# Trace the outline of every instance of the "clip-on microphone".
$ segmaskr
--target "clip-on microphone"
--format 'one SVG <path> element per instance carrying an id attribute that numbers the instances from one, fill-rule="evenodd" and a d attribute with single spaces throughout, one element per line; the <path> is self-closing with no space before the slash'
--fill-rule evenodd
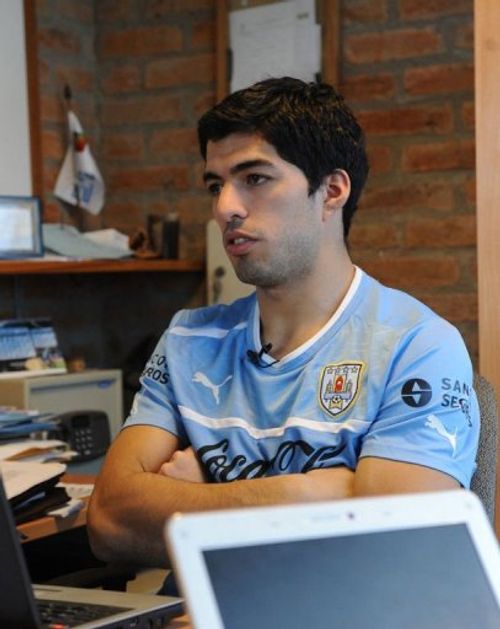
<path id="1" fill-rule="evenodd" d="M 279 360 L 275 360 L 274 362 L 270 363 L 266 363 L 261 360 L 264 354 L 269 354 L 272 348 L 272 344 L 269 343 L 262 346 L 261 350 L 258 352 L 252 349 L 247 350 L 247 357 L 253 364 L 262 368 L 267 368 L 279 362 Z"/>

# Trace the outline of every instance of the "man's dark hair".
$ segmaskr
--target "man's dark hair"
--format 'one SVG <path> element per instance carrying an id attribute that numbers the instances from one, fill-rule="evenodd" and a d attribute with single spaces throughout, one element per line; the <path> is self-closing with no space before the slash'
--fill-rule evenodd
<path id="1" fill-rule="evenodd" d="M 205 161 L 208 141 L 218 141 L 233 133 L 256 133 L 275 148 L 280 157 L 301 169 L 308 181 L 310 194 L 316 192 L 326 177 L 338 169 L 346 170 L 351 182 L 351 193 L 344 207 L 343 216 L 344 236 L 346 240 L 355 210 L 368 173 L 368 163 L 363 132 L 341 95 L 331 86 L 323 83 L 307 83 L 294 78 L 285 77 L 268 79 L 231 94 L 201 117 L 198 124 L 198 137 L 202 156 Z"/>

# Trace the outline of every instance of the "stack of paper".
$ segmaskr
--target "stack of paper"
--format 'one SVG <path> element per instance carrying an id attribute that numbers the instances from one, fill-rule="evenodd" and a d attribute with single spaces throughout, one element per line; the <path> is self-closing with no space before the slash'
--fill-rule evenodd
<path id="1" fill-rule="evenodd" d="M 0 472 L 7 496 L 12 506 L 15 520 L 17 524 L 39 517 L 47 512 L 68 502 L 69 496 L 63 487 L 56 487 L 59 480 L 66 470 L 66 465 L 59 463 L 40 463 L 13 461 L 0 461 Z"/>
<path id="2" fill-rule="evenodd" d="M 52 430 L 56 427 L 51 420 L 56 416 L 51 413 L 43 413 L 33 410 L 22 410 L 4 406 L 0 408 L 0 439 L 13 439 L 39 432 L 48 430 Z"/>
<path id="3" fill-rule="evenodd" d="M 81 232 L 71 225 L 44 223 L 42 227 L 44 245 L 46 249 L 66 257 L 76 259 L 117 259 L 129 257 L 134 253 L 128 245 L 128 237 L 112 229 L 98 230 L 94 232 Z"/>
<path id="4" fill-rule="evenodd" d="M 48 462 L 68 462 L 78 454 L 76 451 L 70 449 L 66 442 L 56 439 L 37 440 L 33 439 L 24 439 L 22 440 L 9 442 L 0 444 L 0 461 L 16 461 L 45 463 Z"/>
<path id="5" fill-rule="evenodd" d="M 11 501 L 18 502 L 14 499 L 24 499 L 28 494 L 33 495 L 33 490 L 40 493 L 44 487 L 53 487 L 66 470 L 66 465 L 59 463 L 39 463 L 12 461 L 0 461 L 0 473 L 2 477 L 7 497 Z"/>

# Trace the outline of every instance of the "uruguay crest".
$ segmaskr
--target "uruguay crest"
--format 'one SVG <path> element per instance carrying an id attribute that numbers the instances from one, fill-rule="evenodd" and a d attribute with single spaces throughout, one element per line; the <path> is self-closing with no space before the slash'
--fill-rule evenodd
<path id="1" fill-rule="evenodd" d="M 319 398 L 322 408 L 335 417 L 349 408 L 358 396 L 361 377 L 364 367 L 364 363 L 360 362 L 344 362 L 328 364 L 323 368 L 320 381 L 319 394 Z"/>

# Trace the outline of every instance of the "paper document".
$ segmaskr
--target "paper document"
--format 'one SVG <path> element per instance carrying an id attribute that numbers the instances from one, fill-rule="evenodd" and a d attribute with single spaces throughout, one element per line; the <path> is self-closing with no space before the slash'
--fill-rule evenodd
<path id="1" fill-rule="evenodd" d="M 231 92 L 239 90 L 256 82 L 271 77 L 289 76 L 308 81 L 314 81 L 321 68 L 321 30 L 315 19 L 315 0 L 288 0 L 240 10 L 234 10 L 229 13 L 230 44 L 233 62 L 231 81 Z"/>
<path id="2" fill-rule="evenodd" d="M 4 250 L 21 251 L 25 250 L 29 251 L 33 249 L 33 232 L 32 215 L 29 209 L 21 208 L 6 209 L 2 210 L 2 228 L 0 231 L 0 249 Z"/>
<path id="3" fill-rule="evenodd" d="M 66 465 L 59 463 L 37 463 L 13 461 L 0 461 L 0 473 L 2 477 L 7 496 L 9 500 L 26 492 L 50 480 L 61 476 L 66 470 Z"/>
<path id="4" fill-rule="evenodd" d="M 79 499 L 90 496 L 93 490 L 94 486 L 93 484 L 67 483 L 62 482 L 58 483 L 57 487 L 61 487 L 65 489 L 67 494 L 70 498 Z"/>
<path id="5" fill-rule="evenodd" d="M 133 253 L 129 246 L 129 239 L 127 235 L 122 233 L 115 229 L 111 228 L 106 229 L 96 230 L 88 232 L 84 232 L 82 235 L 86 238 L 99 245 L 113 248 L 122 251 L 124 256 L 131 256 Z"/>
<path id="6" fill-rule="evenodd" d="M 0 444 L 0 461 L 10 460 L 12 461 L 21 459 L 25 460 L 29 457 L 32 461 L 33 457 L 41 458 L 38 462 L 44 462 L 45 459 L 52 456 L 58 451 L 67 449 L 68 445 L 64 441 L 52 439 L 53 440 L 44 440 L 24 439 L 24 440 Z"/>
<path id="7" fill-rule="evenodd" d="M 117 243 L 116 235 L 112 240 L 112 245 L 107 244 L 106 237 L 97 237 L 97 243 L 95 237 L 87 237 L 86 233 L 81 233 L 73 226 L 61 224 L 51 224 L 45 223 L 42 225 L 43 239 L 45 248 L 64 256 L 75 259 L 118 259 L 131 256 L 132 252 L 129 249 L 125 250 L 123 246 L 123 241 Z"/>

